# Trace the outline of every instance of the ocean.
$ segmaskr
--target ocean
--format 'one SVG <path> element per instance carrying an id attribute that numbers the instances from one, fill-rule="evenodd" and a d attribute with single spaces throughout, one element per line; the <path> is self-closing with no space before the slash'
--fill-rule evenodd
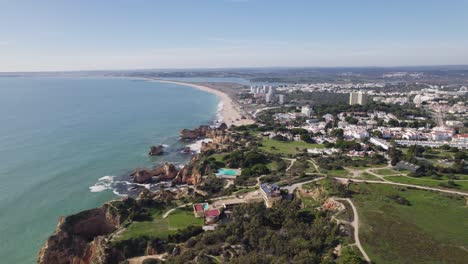
<path id="1" fill-rule="evenodd" d="M 126 194 L 132 187 L 125 176 L 136 167 L 151 167 L 166 161 L 181 165 L 191 158 L 178 152 L 185 144 L 178 141 L 178 132 L 184 128 L 192 128 L 211 123 L 217 118 L 218 100 L 216 96 L 190 87 L 173 84 L 118 78 L 75 77 L 0 77 L 0 263 L 35 263 L 37 253 L 47 237 L 54 231 L 59 217 L 99 206 L 103 203 Z M 150 146 L 164 144 L 170 153 L 160 157 L 149 157 L 147 153 Z"/>

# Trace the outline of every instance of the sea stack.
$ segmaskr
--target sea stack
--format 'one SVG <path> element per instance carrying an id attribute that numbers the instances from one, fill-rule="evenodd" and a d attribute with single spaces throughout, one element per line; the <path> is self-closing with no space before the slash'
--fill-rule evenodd
<path id="1" fill-rule="evenodd" d="M 164 147 L 161 145 L 157 146 L 152 146 L 151 145 L 150 150 L 148 154 L 151 156 L 157 156 L 162 155 L 164 151 Z"/>

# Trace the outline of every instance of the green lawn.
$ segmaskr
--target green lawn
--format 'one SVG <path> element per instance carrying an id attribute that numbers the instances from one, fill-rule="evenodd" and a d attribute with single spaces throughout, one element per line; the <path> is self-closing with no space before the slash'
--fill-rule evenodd
<path id="1" fill-rule="evenodd" d="M 185 228 L 191 225 L 198 226 L 202 226 L 204 222 L 203 223 L 203 218 L 195 218 L 191 207 L 185 208 L 178 209 L 173 212 L 165 219 L 162 218 L 162 212 L 158 212 L 153 215 L 153 221 L 134 222 L 119 236 L 118 240 L 126 240 L 132 238 L 138 237 L 145 236 L 164 239 L 171 234 L 175 234 L 177 230 Z"/>
<path id="2" fill-rule="evenodd" d="M 376 169 L 378 170 L 373 170 L 373 172 L 379 175 L 384 176 L 391 175 L 400 174 L 400 172 L 390 169 Z"/>
<path id="3" fill-rule="evenodd" d="M 468 231 L 468 209 L 465 205 L 465 200 L 459 196 L 452 196 L 426 191 L 376 184 L 352 184 L 350 188 L 354 193 L 351 199 L 356 205 L 360 220 L 360 241 L 373 262 L 381 264 L 390 263 L 465 263 L 468 258 Z M 396 195 L 403 197 L 409 201 L 411 205 L 401 205 L 387 196 Z"/>
<path id="4" fill-rule="evenodd" d="M 282 154 L 293 154 L 302 153 L 303 149 L 312 148 L 321 148 L 325 147 L 321 144 L 311 144 L 304 142 L 294 142 L 296 141 L 287 142 L 270 139 L 264 138 L 261 142 L 262 145 L 261 150 L 262 150 L 269 153 Z"/>
<path id="5" fill-rule="evenodd" d="M 389 176 L 384 178 L 389 181 L 401 183 L 418 185 L 430 187 L 447 188 L 447 187 L 439 185 L 442 184 L 447 184 L 448 180 L 438 180 L 427 178 L 422 178 L 424 177 L 418 178 L 413 177 L 397 176 Z M 451 189 L 463 191 L 468 191 L 468 181 L 459 181 L 455 180 L 454 182 L 458 185 L 456 188 L 449 188 L 447 189 Z"/>
<path id="6" fill-rule="evenodd" d="M 323 173 L 330 176 L 335 177 L 348 177 L 346 176 L 350 173 L 347 170 L 343 169 L 341 170 L 322 170 Z"/>
<path id="7" fill-rule="evenodd" d="M 370 180 L 381 181 L 381 179 L 373 175 L 366 172 L 362 172 L 359 178 L 359 179 Z"/>
<path id="8" fill-rule="evenodd" d="M 227 155 L 226 153 L 223 153 L 219 154 L 214 154 L 209 157 L 211 157 L 215 158 L 216 161 L 223 162 L 223 158 Z"/>

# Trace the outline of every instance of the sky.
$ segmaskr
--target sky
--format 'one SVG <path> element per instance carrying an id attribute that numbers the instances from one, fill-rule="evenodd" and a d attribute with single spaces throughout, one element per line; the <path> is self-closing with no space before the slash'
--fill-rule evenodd
<path id="1" fill-rule="evenodd" d="M 259 67 L 405 66 L 421 65 L 468 65 L 468 0 L 269 0 L 40 0 L 0 0 L 0 72 L 141 69 Z"/>

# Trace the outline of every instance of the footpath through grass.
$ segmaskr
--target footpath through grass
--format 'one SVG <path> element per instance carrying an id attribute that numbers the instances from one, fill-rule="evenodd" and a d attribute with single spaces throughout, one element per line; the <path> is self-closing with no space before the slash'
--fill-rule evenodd
<path id="1" fill-rule="evenodd" d="M 373 262 L 381 264 L 388 263 L 465 263 L 468 258 L 468 210 L 465 199 L 460 196 L 440 194 L 439 193 L 378 184 L 352 184 L 350 188 L 354 193 L 351 198 L 356 205 L 360 220 L 360 233 L 361 243 Z M 397 202 L 395 197 L 404 197 L 411 205 L 403 205 Z"/>
<path id="2" fill-rule="evenodd" d="M 280 154 L 295 154 L 302 153 L 304 149 L 315 148 L 323 148 L 325 147 L 321 144 L 312 144 L 304 142 L 288 141 L 281 141 L 270 139 L 264 138 L 261 142 L 262 145 L 261 150 L 262 150 L 269 153 Z"/>
<path id="3" fill-rule="evenodd" d="M 460 181 L 454 180 L 453 182 L 457 185 L 453 186 L 449 186 L 448 184 L 448 180 L 440 180 L 424 178 L 420 178 L 401 176 L 389 176 L 384 178 L 387 180 L 393 182 L 417 185 L 429 187 L 441 188 L 453 190 L 457 190 L 461 191 L 468 192 L 468 181 Z"/>
<path id="4" fill-rule="evenodd" d="M 118 240 L 125 240 L 138 237 L 147 236 L 153 238 L 159 238 L 164 239 L 168 237 L 168 235 L 175 234 L 178 230 L 183 229 L 191 225 L 196 226 L 203 226 L 203 218 L 195 218 L 192 211 L 191 206 L 187 208 L 181 208 L 174 211 L 165 219 L 162 218 L 162 212 L 157 212 L 152 215 L 153 219 L 150 221 L 134 222 L 119 236 Z"/>

